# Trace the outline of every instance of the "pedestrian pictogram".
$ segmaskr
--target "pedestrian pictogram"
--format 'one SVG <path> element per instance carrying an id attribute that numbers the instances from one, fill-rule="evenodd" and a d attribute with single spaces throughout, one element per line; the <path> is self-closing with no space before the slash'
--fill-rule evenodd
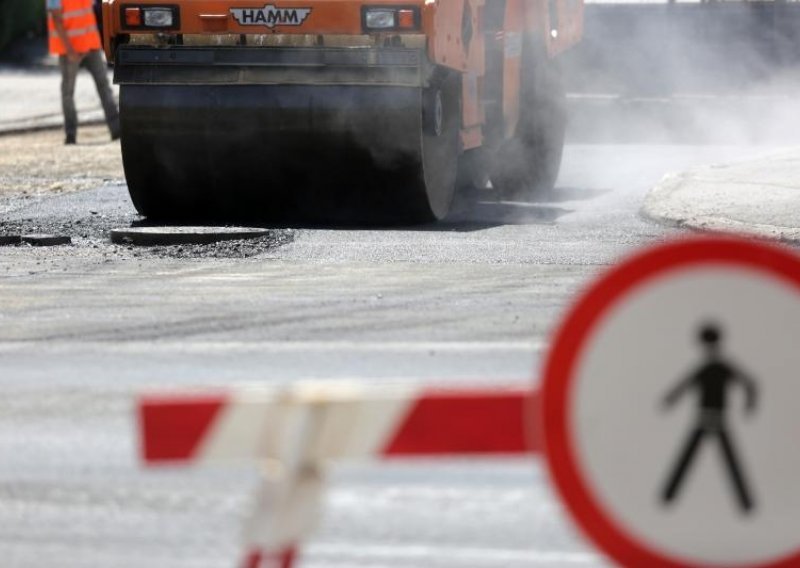
<path id="1" fill-rule="evenodd" d="M 546 458 L 551 477 L 569 512 L 588 537 L 619 565 L 654 568 L 795 568 L 800 565 L 800 495 L 800 452 L 796 449 L 800 426 L 800 348 L 800 258 L 792 250 L 735 238 L 700 238 L 659 245 L 625 260 L 605 274 L 580 298 L 553 339 L 543 377 L 542 412 Z"/>
<path id="2" fill-rule="evenodd" d="M 720 352 L 722 333 L 717 325 L 705 325 L 698 336 L 706 350 L 706 359 L 703 365 L 669 392 L 663 403 L 669 408 L 675 405 L 683 395 L 694 389 L 699 391 L 699 407 L 694 428 L 669 478 L 663 494 L 663 499 L 667 504 L 674 501 L 703 441 L 707 439 L 716 439 L 720 445 L 725 466 L 732 482 L 742 510 L 749 513 L 754 507 L 752 493 L 744 475 L 741 460 L 733 442 L 727 421 L 727 409 L 730 398 L 728 390 L 738 384 L 746 390 L 746 410 L 751 413 L 756 409 L 757 391 L 755 382 L 744 372 L 725 361 Z"/>

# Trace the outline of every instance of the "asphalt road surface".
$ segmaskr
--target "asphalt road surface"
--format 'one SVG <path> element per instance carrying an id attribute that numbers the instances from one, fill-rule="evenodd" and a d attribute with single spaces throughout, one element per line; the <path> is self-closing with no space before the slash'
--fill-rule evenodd
<path id="1" fill-rule="evenodd" d="M 60 248 L 0 247 L 0 483 L 0 564 L 11 567 L 227 567 L 236 563 L 241 523 L 256 485 L 253 470 L 143 472 L 136 463 L 132 394 L 148 388 L 249 383 L 274 384 L 305 379 L 351 379 L 436 383 L 533 383 L 550 332 L 574 295 L 594 275 L 630 249 L 669 235 L 669 231 L 640 219 L 637 212 L 646 190 L 668 171 L 749 155 L 748 147 L 635 146 L 568 147 L 558 200 L 535 204 L 490 202 L 479 196 L 461 202 L 449 220 L 436 225 L 400 230 L 308 229 L 276 230 L 269 239 L 240 246 L 137 249 L 109 244 L 105 231 L 137 221 L 123 186 L 108 186 L 65 196 L 20 198 L 0 202 L 6 229 L 69 233 L 75 244 Z M 302 567 L 485 568 L 600 566 L 604 563 L 573 531 L 548 486 L 539 462 L 516 461 L 350 465 L 335 468 L 319 531 L 304 550 Z"/>

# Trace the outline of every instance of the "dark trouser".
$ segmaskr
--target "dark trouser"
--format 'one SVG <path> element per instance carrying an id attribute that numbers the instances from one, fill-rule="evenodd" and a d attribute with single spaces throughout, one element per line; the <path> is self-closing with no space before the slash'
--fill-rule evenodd
<path id="1" fill-rule="evenodd" d="M 741 508 L 744 512 L 750 512 L 754 507 L 753 499 L 730 435 L 721 421 L 711 427 L 702 423 L 695 428 L 688 438 L 685 446 L 677 461 L 661 497 L 666 504 L 674 501 L 690 467 L 695 459 L 701 443 L 705 439 L 715 438 L 719 441 L 722 452 L 723 463 L 731 480 Z"/>
<path id="2" fill-rule="evenodd" d="M 74 99 L 75 83 L 79 68 L 82 66 L 89 70 L 93 78 L 100 97 L 109 129 L 113 136 L 119 133 L 119 118 L 117 106 L 108 80 L 104 58 L 99 50 L 92 50 L 84 55 L 83 59 L 78 63 L 70 62 L 65 55 L 58 57 L 62 75 L 61 92 L 66 134 L 68 138 L 76 136 L 78 121 Z"/>

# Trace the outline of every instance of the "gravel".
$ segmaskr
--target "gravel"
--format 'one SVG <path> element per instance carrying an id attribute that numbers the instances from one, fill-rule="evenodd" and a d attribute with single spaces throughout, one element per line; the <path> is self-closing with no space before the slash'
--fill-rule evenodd
<path id="1" fill-rule="evenodd" d="M 72 244 L 62 246 L 76 254 L 97 256 L 99 260 L 113 258 L 120 260 L 153 257 L 185 259 L 240 259 L 255 258 L 294 240 L 294 231 L 281 228 L 268 228 L 264 237 L 248 240 L 234 240 L 206 245 L 188 245 L 140 247 L 111 244 L 110 234 L 113 229 L 147 226 L 146 220 L 138 215 L 128 200 L 118 142 L 109 142 L 105 126 L 82 127 L 78 146 L 63 146 L 63 133 L 59 130 L 44 131 L 0 138 L 0 236 L 56 235 L 71 238 Z M 32 244 L 11 242 L 5 248 L 32 249 Z"/>

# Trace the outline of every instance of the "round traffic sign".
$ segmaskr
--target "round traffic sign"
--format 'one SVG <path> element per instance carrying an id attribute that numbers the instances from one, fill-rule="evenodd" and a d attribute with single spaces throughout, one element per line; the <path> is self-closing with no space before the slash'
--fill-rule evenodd
<path id="1" fill-rule="evenodd" d="M 577 524 L 608 555 L 624 566 L 789 568 L 800 566 L 800 456 L 797 446 L 800 425 L 800 259 L 787 249 L 733 238 L 701 238 L 659 245 L 622 262 L 588 289 L 578 301 L 555 336 L 545 369 L 543 389 L 543 418 L 547 462 L 554 483 Z"/>

